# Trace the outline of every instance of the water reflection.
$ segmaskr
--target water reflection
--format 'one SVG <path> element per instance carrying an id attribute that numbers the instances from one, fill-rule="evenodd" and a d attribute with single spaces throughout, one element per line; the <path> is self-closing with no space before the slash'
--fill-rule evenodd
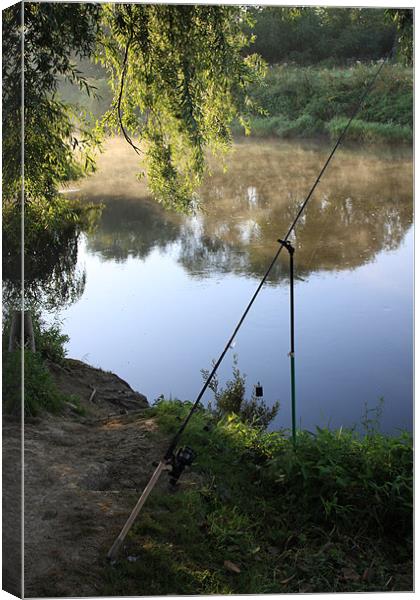
<path id="1" fill-rule="evenodd" d="M 148 198 L 143 198 L 140 202 L 135 198 L 101 196 L 101 202 L 106 206 L 99 228 L 89 235 L 87 244 L 89 252 L 98 253 L 105 259 L 111 259 L 117 262 L 123 262 L 129 257 L 145 259 L 153 248 L 165 249 L 170 244 L 176 241 L 180 235 L 180 224 L 158 205 Z"/>
<path id="2" fill-rule="evenodd" d="M 88 251 L 98 253 L 105 259 L 124 261 L 130 256 L 144 259 L 155 248 L 164 249 L 176 244 L 180 264 L 193 276 L 202 278 L 205 274 L 230 272 L 259 278 L 263 274 L 276 248 L 276 238 L 284 236 L 317 174 L 328 152 L 328 148 L 315 143 L 238 143 L 226 162 L 227 171 L 214 160 L 210 162 L 212 171 L 201 188 L 202 210 L 196 217 L 183 217 L 166 211 L 149 199 L 145 184 L 136 181 L 134 173 L 138 168 L 137 161 L 123 141 L 114 139 L 109 142 L 109 149 L 99 160 L 99 173 L 82 183 L 78 195 L 106 205 L 99 227 L 88 239 Z M 410 153 L 403 149 L 362 150 L 350 147 L 339 152 L 292 234 L 296 250 L 296 268 L 299 276 L 306 277 L 310 272 L 352 269 L 372 261 L 379 251 L 397 248 L 412 222 L 412 166 Z M 286 271 L 285 262 L 280 261 L 269 277 L 272 282 L 277 281 Z"/>
<path id="3" fill-rule="evenodd" d="M 25 253 L 24 274 L 25 306 L 34 310 L 40 310 L 53 311 L 68 306 L 80 298 L 83 293 L 86 282 L 86 271 L 78 265 L 78 251 L 80 231 L 74 227 L 74 230 L 58 233 L 53 247 L 43 247 L 42 252 L 27 248 Z M 3 252 L 3 305 L 4 313 L 21 307 L 21 264 L 11 253 Z"/>
<path id="4" fill-rule="evenodd" d="M 69 354 L 105 369 L 113 370 L 153 400 L 160 394 L 193 400 L 202 384 L 200 373 L 219 353 L 238 318 L 277 247 L 277 238 L 285 234 L 329 150 L 316 144 L 278 143 L 237 143 L 225 170 L 215 161 L 201 191 L 203 210 L 193 218 L 167 212 L 150 200 L 145 183 L 136 181 L 137 157 L 120 139 L 113 139 L 100 159 L 98 173 L 79 184 L 78 198 L 106 205 L 96 231 L 83 237 L 79 252 L 88 272 L 83 298 L 63 313 L 66 332 L 70 337 Z M 359 422 L 365 400 L 374 407 L 382 396 L 385 400 L 384 430 L 411 426 L 411 262 L 412 182 L 411 154 L 401 150 L 341 148 L 294 233 L 296 267 L 302 281 L 296 281 L 298 414 L 302 427 L 311 429 L 331 418 L 332 426 L 351 426 Z M 267 402 L 281 400 L 281 413 L 275 427 L 289 426 L 289 324 L 288 257 L 284 252 L 272 275 L 271 285 L 264 288 L 236 339 L 240 369 L 249 376 L 248 383 L 263 381 Z M 221 383 L 232 375 L 228 357 L 219 370 Z"/>

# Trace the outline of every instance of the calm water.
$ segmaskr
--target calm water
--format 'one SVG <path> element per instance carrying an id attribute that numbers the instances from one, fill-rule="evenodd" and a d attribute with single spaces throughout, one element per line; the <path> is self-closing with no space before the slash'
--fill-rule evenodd
<path id="1" fill-rule="evenodd" d="M 276 250 L 276 239 L 284 235 L 329 151 L 325 145 L 292 142 L 238 143 L 226 161 L 227 170 L 213 160 L 213 172 L 202 187 L 203 212 L 192 218 L 166 212 L 149 199 L 146 187 L 135 179 L 137 157 L 120 139 L 113 139 L 100 159 L 98 173 L 77 185 L 76 196 L 106 205 L 97 230 L 80 239 L 76 271 L 84 293 L 60 313 L 69 336 L 68 355 L 117 373 L 152 401 L 160 395 L 194 400 L 202 384 L 201 370 L 219 355 Z M 381 429 L 390 432 L 412 426 L 413 262 L 412 206 L 412 157 L 409 150 L 372 149 L 345 147 L 338 152 L 293 235 L 297 281 L 295 286 L 297 414 L 302 428 L 313 429 L 316 425 L 349 426 L 360 423 L 366 402 L 371 409 L 384 399 Z M 267 403 L 279 400 L 282 405 L 274 427 L 290 427 L 288 254 L 284 251 L 218 372 L 222 384 L 231 374 L 234 353 L 241 371 L 246 373 L 249 392 L 257 381 L 262 382 Z"/>

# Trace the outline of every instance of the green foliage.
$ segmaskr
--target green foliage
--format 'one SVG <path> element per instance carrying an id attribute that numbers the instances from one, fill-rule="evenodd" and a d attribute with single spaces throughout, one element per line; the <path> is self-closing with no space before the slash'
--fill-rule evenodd
<path id="1" fill-rule="evenodd" d="M 29 266 L 31 266 L 31 254 L 37 257 L 33 259 L 37 264 L 37 268 L 41 271 L 42 251 L 48 249 L 57 255 L 68 240 L 89 227 L 94 221 L 97 207 L 83 206 L 80 202 L 68 200 L 63 194 L 55 197 L 47 204 L 40 199 L 29 203 L 25 209 L 25 252 Z"/>
<path id="2" fill-rule="evenodd" d="M 209 384 L 209 388 L 214 392 L 215 406 L 209 406 L 217 419 L 232 413 L 238 416 L 242 421 L 260 429 L 265 430 L 277 414 L 280 406 L 277 401 L 272 407 L 267 406 L 264 400 L 255 396 L 255 389 L 250 400 L 245 399 L 245 391 L 246 376 L 241 374 L 237 366 L 237 357 L 234 355 L 233 374 L 233 379 L 227 381 L 225 387 L 221 389 L 219 387 L 219 382 L 215 374 Z M 206 381 L 209 376 L 209 371 L 202 369 L 202 378 Z"/>
<path id="3" fill-rule="evenodd" d="M 26 202 L 39 198 L 49 200 L 54 197 L 58 183 L 81 174 L 83 166 L 73 151 L 78 147 L 87 167 L 93 163 L 88 150 L 98 141 L 87 127 L 83 127 L 83 122 L 79 114 L 74 113 L 71 106 L 63 104 L 56 97 L 59 76 L 64 77 L 89 94 L 92 90 L 86 80 L 71 61 L 71 55 L 82 57 L 91 54 L 97 30 L 98 4 L 69 4 L 33 3 L 24 3 L 25 40 L 23 61 L 25 65 L 24 80 L 25 98 L 24 127 Z M 21 129 L 21 41 L 20 37 L 21 5 L 17 4 L 3 11 L 3 151 L 6 158 L 3 164 L 4 197 L 13 199 L 20 190 L 20 165 L 21 139 L 17 134 Z"/>
<path id="4" fill-rule="evenodd" d="M 255 99 L 265 112 L 265 118 L 255 114 L 250 121 L 251 134 L 257 137 L 273 136 L 282 137 L 312 137 L 316 135 L 330 135 L 335 136 L 341 125 L 346 123 L 379 66 L 375 65 L 360 65 L 343 69 L 299 68 L 284 66 L 270 68 L 264 84 L 254 90 Z M 349 135 L 352 139 L 364 141 L 410 141 L 412 134 L 413 97 L 412 70 L 396 65 L 383 67 L 380 77 L 361 108 L 358 119 L 349 131 Z M 233 132 L 239 133 L 238 127 Z"/>
<path id="5" fill-rule="evenodd" d="M 57 364 L 61 364 L 63 363 L 67 353 L 64 345 L 69 341 L 68 335 L 62 333 L 60 325 L 56 320 L 48 326 L 42 318 L 38 316 L 34 316 L 32 320 L 33 324 L 35 341 L 35 346 L 38 352 L 44 360 L 48 360 Z"/>
<path id="6" fill-rule="evenodd" d="M 54 383 L 40 353 L 39 352 L 23 351 L 7 352 L 3 354 L 3 386 L 2 390 L 3 398 L 3 406 L 5 413 L 17 416 L 21 413 L 22 400 L 21 377 L 22 359 L 24 363 L 24 416 L 36 416 L 45 411 L 53 413 L 61 412 L 66 397 L 59 392 Z"/>
<path id="7" fill-rule="evenodd" d="M 257 7 L 249 9 L 256 24 L 245 29 L 256 37 L 251 48 L 270 63 L 292 62 L 301 65 L 321 64 L 330 66 L 347 64 L 348 62 L 376 60 L 385 56 L 392 48 L 396 30 L 396 23 L 386 17 L 387 11 L 379 9 L 360 8 L 306 7 L 302 8 L 278 7 Z"/>
<path id="8" fill-rule="evenodd" d="M 280 432 L 268 433 L 248 425 L 235 416 L 225 417 L 215 423 L 211 414 L 200 406 L 183 434 L 182 443 L 193 447 L 198 454 L 190 475 L 183 475 L 177 493 L 154 490 L 129 536 L 127 554 L 139 557 L 136 562 L 121 561 L 107 572 L 106 595 L 138 595 L 140 580 L 142 594 L 236 594 L 410 590 L 412 585 L 412 440 L 406 433 L 394 438 L 375 433 L 370 415 L 369 435 L 361 438 L 351 431 L 318 429 L 315 435 L 301 431 L 294 450 L 292 440 Z M 191 408 L 191 403 L 160 399 L 147 415 L 156 418 L 162 431 L 173 435 Z M 234 574 L 226 568 L 225 561 L 231 561 L 241 570 Z"/>
<path id="9" fill-rule="evenodd" d="M 17 350 L 10 353 L 7 348 L 10 323 L 10 318 L 6 315 L 3 319 L 3 333 L 2 338 L 3 352 L 2 371 L 3 375 L 2 380 L 3 408 L 5 413 L 17 416 L 21 415 L 22 403 L 22 366 L 24 371 L 24 401 L 23 408 L 25 416 L 36 416 L 44 412 L 59 413 L 63 408 L 65 401 L 70 400 L 77 405 L 77 399 L 67 397 L 58 390 L 47 367 L 46 360 L 62 363 L 66 354 L 64 345 L 68 340 L 68 336 L 62 334 L 58 322 L 48 325 L 40 318 L 35 315 L 32 319 L 34 330 L 36 352 Z"/>
<path id="10" fill-rule="evenodd" d="M 346 139 L 361 141 L 369 143 L 376 142 L 411 142 L 413 132 L 409 126 L 403 126 L 390 123 L 380 123 L 370 122 L 354 119 L 346 134 Z M 338 117 L 333 119 L 325 126 L 332 139 L 336 139 L 347 125 L 348 119 Z"/>
<path id="11" fill-rule="evenodd" d="M 72 59 L 90 56 L 96 39 L 99 6 L 94 4 L 38 3 L 25 2 L 3 10 L 3 200 L 4 278 L 7 282 L 7 303 L 12 306 L 20 301 L 20 254 L 23 249 L 25 256 L 25 280 L 27 293 L 30 297 L 36 280 L 43 282 L 53 270 L 55 282 L 64 247 L 70 245 L 91 216 L 92 211 L 69 201 L 58 194 L 58 187 L 64 182 L 79 176 L 93 168 L 92 150 L 99 142 L 96 132 L 92 131 L 77 108 L 60 101 L 57 94 L 60 78 L 66 80 L 88 94 L 93 92 L 87 80 L 77 69 Z M 21 64 L 24 60 L 24 113 L 22 114 L 21 80 L 22 76 Z M 21 54 L 21 22 L 23 16 L 25 27 L 24 55 Z M 24 182 L 22 178 L 22 141 L 24 145 Z M 20 137 L 24 119 L 24 140 Z M 24 210 L 24 230 L 22 233 L 22 214 Z M 20 248 L 23 235 L 25 248 Z"/>
<path id="12" fill-rule="evenodd" d="M 104 7 L 102 35 L 99 40 L 98 57 L 112 74 L 114 97 L 113 109 L 104 117 L 103 123 L 107 130 L 122 132 L 130 144 L 135 145 L 130 136 L 142 140 L 141 150 L 135 146 L 137 152 L 143 155 L 149 186 L 154 196 L 165 205 L 184 211 L 194 209 L 197 199 L 194 192 L 201 182 L 205 166 L 204 153 L 207 146 L 213 151 L 226 151 L 231 141 L 229 125 L 235 116 L 244 124 L 251 109 L 255 105 L 249 95 L 250 86 L 260 79 L 264 69 L 260 59 L 254 55 L 242 58 L 241 51 L 248 41 L 241 28 L 248 14 L 239 7 L 192 5 L 187 6 L 140 4 L 111 4 Z"/>
<path id="13" fill-rule="evenodd" d="M 378 532 L 391 538 L 403 539 L 411 532 L 412 488 L 412 446 L 408 435 L 392 438 L 378 434 L 372 434 L 360 439 L 353 432 L 343 431 L 334 432 L 318 428 L 316 436 L 301 431 L 295 451 L 287 447 L 270 461 L 266 473 L 267 481 L 275 481 L 277 493 L 288 496 L 290 505 L 294 504 L 304 518 L 320 524 L 327 522 L 338 527 L 351 528 L 359 535 Z M 296 494 L 297 485 L 301 494 Z"/>
<path id="14" fill-rule="evenodd" d="M 411 7 L 410 9 L 388 9 L 384 10 L 386 18 L 396 26 L 397 31 L 398 51 L 400 59 L 407 65 L 413 65 L 413 29 L 414 11 Z"/>

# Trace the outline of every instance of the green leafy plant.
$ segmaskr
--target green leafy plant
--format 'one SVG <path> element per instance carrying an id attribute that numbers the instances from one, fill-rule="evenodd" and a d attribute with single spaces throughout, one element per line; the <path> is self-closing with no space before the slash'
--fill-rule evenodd
<path id="1" fill-rule="evenodd" d="M 10 322 L 10 317 L 6 314 L 3 319 L 3 327 L 2 344 L 3 348 L 2 369 L 3 374 L 2 381 L 3 408 L 6 414 L 20 416 L 23 407 L 24 416 L 36 416 L 44 412 L 59 413 L 64 407 L 66 402 L 70 402 L 80 410 L 78 399 L 74 397 L 69 397 L 58 390 L 48 369 L 47 361 L 62 363 L 66 354 L 65 345 L 69 337 L 62 333 L 57 322 L 47 325 L 40 317 L 35 315 L 32 319 L 33 323 L 36 351 L 18 349 L 11 352 L 7 351 Z M 24 385 L 22 388 L 22 374 L 24 374 Z"/>
<path id="2" fill-rule="evenodd" d="M 25 350 L 24 352 L 18 351 L 8 352 L 3 355 L 3 380 L 2 385 L 3 407 L 6 414 L 20 416 L 22 408 L 22 391 L 24 399 L 23 408 L 25 416 L 35 416 L 45 412 L 58 413 L 64 408 L 64 402 L 69 399 L 58 391 L 46 366 L 40 354 Z M 22 360 L 24 363 L 24 389 L 22 390 L 21 381 Z"/>
<path id="3" fill-rule="evenodd" d="M 277 7 L 259 6 L 250 8 L 255 21 L 252 31 L 255 36 L 253 50 L 261 55 L 266 60 L 271 63 L 293 62 L 301 66 L 312 64 L 344 65 L 357 60 L 378 60 L 391 50 L 395 37 L 395 14 L 403 12 L 412 13 L 412 11 L 401 11 L 365 8 L 321 7 Z M 392 14 L 390 19 L 386 19 L 388 12 Z"/>
<path id="4" fill-rule="evenodd" d="M 61 327 L 59 322 L 55 321 L 49 325 L 38 315 L 33 317 L 33 321 L 35 341 L 35 345 L 37 350 L 44 360 L 47 359 L 58 364 L 62 364 L 67 353 L 64 345 L 69 341 L 69 336 L 61 332 Z"/>
<path id="5" fill-rule="evenodd" d="M 227 381 L 224 388 L 220 388 L 218 379 L 215 374 L 209 384 L 209 388 L 213 391 L 214 397 L 214 405 L 209 406 L 216 418 L 220 418 L 231 413 L 235 414 L 242 420 L 247 423 L 260 429 L 265 430 L 269 424 L 276 416 L 280 407 L 279 403 L 275 402 L 270 408 L 263 399 L 257 397 L 254 390 L 249 400 L 245 399 L 246 383 L 246 376 L 241 373 L 237 365 L 238 361 L 236 356 L 234 356 L 233 363 L 233 378 Z M 204 369 L 201 372 L 204 380 L 207 380 L 209 376 L 209 371 Z"/>
<path id="6" fill-rule="evenodd" d="M 289 65 L 277 65 L 270 68 L 263 84 L 252 88 L 252 93 L 256 102 L 264 112 L 264 116 L 256 113 L 251 115 L 249 123 L 251 135 L 257 137 L 275 136 L 283 138 L 324 136 L 329 135 L 335 138 L 341 133 L 367 85 L 378 68 L 377 63 L 349 66 L 344 68 L 300 67 Z M 412 138 L 413 90 L 412 70 L 401 65 L 384 65 L 380 77 L 366 99 L 358 116 L 353 122 L 347 134 L 350 139 L 366 142 L 409 142 Z M 233 128 L 235 135 L 240 135 L 240 129 L 236 123 Z"/>
<path id="7" fill-rule="evenodd" d="M 300 432 L 295 448 L 292 440 L 282 432 L 267 432 L 249 425 L 233 414 L 215 421 L 211 412 L 200 405 L 184 432 L 181 443 L 194 447 L 198 455 L 190 471 L 184 472 L 177 493 L 166 491 L 163 485 L 151 495 L 130 535 L 128 553 L 142 556 L 137 562 L 121 561 L 106 573 L 106 594 L 111 595 L 136 595 L 140 580 L 143 593 L 156 594 L 178 593 L 199 594 L 234 593 L 361 592 L 387 590 L 410 590 L 412 585 L 412 438 L 407 432 L 395 438 L 378 433 L 360 437 L 355 431 L 318 429 L 314 433 Z M 191 409 L 192 403 L 160 398 L 147 414 L 159 424 L 160 433 L 172 436 Z"/>
<path id="8" fill-rule="evenodd" d="M 356 118 L 352 123 L 346 134 L 349 139 L 367 142 L 368 143 L 397 141 L 395 142 L 410 142 L 412 139 L 412 129 L 408 126 L 402 126 L 391 123 L 387 123 L 367 122 Z M 347 124 L 348 120 L 343 118 L 335 118 L 326 124 L 326 129 L 329 133 L 331 138 L 335 139 L 344 129 Z"/>
<path id="9" fill-rule="evenodd" d="M 147 172 L 148 184 L 155 198 L 166 206 L 184 211 L 195 210 L 198 201 L 197 190 L 204 174 L 206 147 L 215 152 L 225 152 L 231 143 L 230 123 L 235 116 L 246 129 L 248 115 L 257 107 L 250 94 L 250 87 L 264 75 L 264 62 L 256 55 L 242 55 L 250 39 L 243 31 L 244 22 L 250 22 L 249 12 L 240 7 L 187 5 L 171 6 L 148 4 L 109 4 L 104 6 L 102 17 L 103 26 L 98 41 L 98 58 L 112 75 L 114 94 L 112 109 L 103 117 L 103 128 L 123 134 L 127 141 L 142 158 L 142 167 Z"/>

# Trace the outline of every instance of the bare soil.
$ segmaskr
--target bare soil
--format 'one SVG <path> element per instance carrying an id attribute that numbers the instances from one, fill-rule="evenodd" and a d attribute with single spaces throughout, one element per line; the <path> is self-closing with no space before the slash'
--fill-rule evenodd
<path id="1" fill-rule="evenodd" d="M 154 469 L 153 462 L 160 460 L 168 442 L 158 429 L 154 420 L 146 416 L 147 401 L 144 396 L 133 391 L 128 384 L 115 375 L 98 370 L 77 361 L 68 360 L 63 368 L 51 364 L 51 370 L 61 390 L 78 396 L 86 414 L 80 416 L 70 402 L 63 416 L 50 416 L 26 420 L 24 431 L 24 585 L 26 597 L 98 596 L 103 593 L 103 570 L 106 563 L 106 554 L 127 518 Z M 4 421 L 4 428 L 7 440 L 20 439 L 20 425 L 15 421 Z M 157 486 L 167 486 L 167 477 L 162 477 Z"/>

